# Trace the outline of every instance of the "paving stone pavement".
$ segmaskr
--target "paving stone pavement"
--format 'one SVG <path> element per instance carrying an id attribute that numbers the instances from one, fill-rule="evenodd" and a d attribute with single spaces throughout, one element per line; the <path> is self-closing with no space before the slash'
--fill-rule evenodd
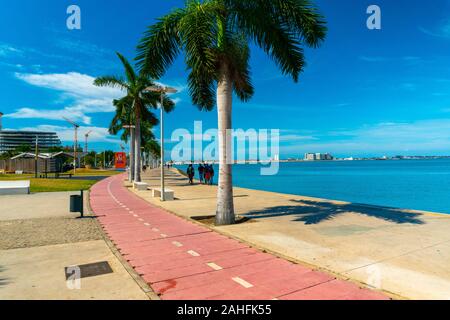
<path id="1" fill-rule="evenodd" d="M 90 194 L 90 203 L 105 232 L 130 264 L 163 300 L 310 300 L 314 299 L 335 300 L 384 300 L 389 298 L 381 293 L 360 287 L 354 283 L 337 279 L 331 275 L 302 266 L 252 248 L 246 244 L 219 234 L 207 228 L 188 221 L 150 204 L 128 191 L 123 185 L 124 175 L 118 175 L 100 182 L 93 187 Z"/>

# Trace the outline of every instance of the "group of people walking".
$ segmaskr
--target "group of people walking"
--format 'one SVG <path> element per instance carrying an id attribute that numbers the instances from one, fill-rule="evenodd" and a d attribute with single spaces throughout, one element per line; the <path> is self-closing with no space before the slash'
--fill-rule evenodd
<path id="1" fill-rule="evenodd" d="M 213 185 L 214 177 L 215 173 L 213 165 L 205 164 L 201 164 L 198 166 L 199 180 L 201 184 L 209 185 Z M 189 182 L 192 186 L 194 184 L 195 170 L 193 165 L 192 164 L 188 166 L 187 173 L 189 178 Z"/>

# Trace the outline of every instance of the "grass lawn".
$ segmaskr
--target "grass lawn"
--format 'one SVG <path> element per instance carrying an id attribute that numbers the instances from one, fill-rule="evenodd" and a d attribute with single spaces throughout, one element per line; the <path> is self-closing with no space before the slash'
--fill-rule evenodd
<path id="1" fill-rule="evenodd" d="M 35 179 L 33 175 L 26 174 L 22 175 L 8 175 L 0 174 L 0 181 L 25 180 L 31 180 L 30 189 L 31 193 L 46 192 L 55 192 L 72 191 L 87 190 L 98 181 L 91 180 L 82 180 L 60 179 Z"/>
<path id="2" fill-rule="evenodd" d="M 89 169 L 77 169 L 76 171 L 76 175 L 79 176 L 111 176 L 123 173 L 123 171 L 109 170 Z M 73 175 L 73 170 L 72 170 L 66 173 L 72 173 Z"/>

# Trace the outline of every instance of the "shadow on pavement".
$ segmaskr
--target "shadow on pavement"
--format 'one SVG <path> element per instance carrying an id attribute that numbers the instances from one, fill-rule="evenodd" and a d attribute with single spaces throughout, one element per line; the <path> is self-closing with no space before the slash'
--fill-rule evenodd
<path id="1" fill-rule="evenodd" d="M 399 224 L 425 224 L 420 218 L 421 214 L 417 213 L 406 212 L 400 209 L 386 207 L 365 205 L 361 204 L 335 204 L 330 202 L 305 200 L 290 200 L 293 204 L 291 205 L 270 207 L 260 210 L 251 211 L 243 216 L 253 219 L 258 219 L 292 215 L 297 217 L 292 221 L 303 222 L 308 225 L 317 224 L 323 221 L 330 220 L 341 214 L 350 212 L 368 216 Z"/>
<path id="2" fill-rule="evenodd" d="M 1 287 L 5 286 L 11 283 L 12 282 L 8 279 L 7 278 L 3 278 L 1 274 L 7 269 L 2 266 L 0 266 L 0 287 Z"/>

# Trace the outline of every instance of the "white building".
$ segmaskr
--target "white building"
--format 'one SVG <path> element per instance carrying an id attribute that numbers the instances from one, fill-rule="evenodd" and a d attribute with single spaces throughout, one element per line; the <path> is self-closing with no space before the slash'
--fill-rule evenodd
<path id="1" fill-rule="evenodd" d="M 327 153 L 324 154 L 320 153 L 306 153 L 304 159 L 306 161 L 329 161 L 334 160 L 334 158 L 331 154 Z"/>

